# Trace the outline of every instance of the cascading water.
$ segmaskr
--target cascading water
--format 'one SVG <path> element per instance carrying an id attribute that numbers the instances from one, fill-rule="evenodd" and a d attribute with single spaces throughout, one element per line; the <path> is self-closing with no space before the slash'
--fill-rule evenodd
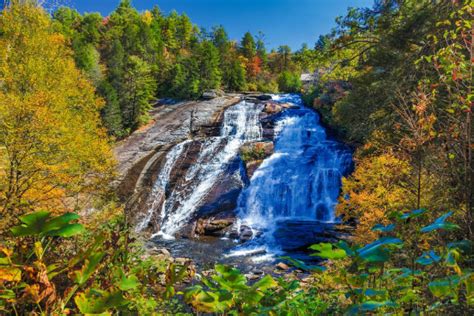
<path id="1" fill-rule="evenodd" d="M 174 167 L 177 160 L 183 152 L 186 145 L 190 143 L 190 139 L 175 146 L 170 150 L 166 156 L 165 163 L 160 172 L 153 186 L 152 191 L 147 201 L 147 205 L 148 209 L 144 217 L 138 224 L 135 231 L 141 231 L 147 227 L 151 220 L 154 214 L 157 212 L 160 205 L 165 205 L 165 199 L 166 187 L 169 181 L 170 175 L 173 167 Z"/>
<path id="2" fill-rule="evenodd" d="M 334 210 L 340 190 L 342 176 L 347 173 L 352 163 L 351 152 L 343 145 L 333 140 L 327 138 L 326 132 L 319 122 L 319 115 L 307 108 L 303 107 L 301 98 L 296 95 L 274 96 L 274 100 L 280 102 L 288 102 L 300 108 L 287 110 L 278 121 L 275 130 L 275 153 L 265 160 L 254 174 L 250 181 L 250 185 L 242 191 L 238 201 L 239 229 L 244 226 L 249 227 L 255 234 L 261 236 L 231 252 L 229 256 L 237 256 L 265 252 L 264 256 L 256 257 L 256 261 L 272 257 L 267 254 L 278 252 L 279 246 L 274 239 L 274 233 L 278 222 L 283 222 L 290 220 L 314 221 L 327 223 L 335 221 Z"/>
<path id="3" fill-rule="evenodd" d="M 162 221 L 160 230 L 157 235 L 167 238 L 172 238 L 177 231 L 182 228 L 201 205 L 201 203 L 208 193 L 219 180 L 220 175 L 224 172 L 229 162 L 237 156 L 240 148 L 243 143 L 261 138 L 261 127 L 259 123 L 259 115 L 262 110 L 262 106 L 257 104 L 249 103 L 244 101 L 227 109 L 224 114 L 223 126 L 221 130 L 221 135 L 217 137 L 212 137 L 203 142 L 197 160 L 192 167 L 188 169 L 184 177 L 184 181 L 176 188 L 172 191 L 163 203 L 161 214 Z M 160 183 L 167 181 L 166 174 L 164 178 L 158 178 L 157 183 L 157 187 L 163 187 Z M 150 212 L 156 211 L 150 208 Z M 183 146 L 183 143 L 176 146 Z M 152 195 L 151 199 L 156 199 Z"/>
<path id="4" fill-rule="evenodd" d="M 328 232 L 336 221 L 334 210 L 340 190 L 342 176 L 348 173 L 352 165 L 351 151 L 344 145 L 327 137 L 325 130 L 320 124 L 318 114 L 304 106 L 299 95 L 273 95 L 273 102 L 291 104 L 289 108 L 273 116 L 267 116 L 266 122 L 274 122 L 274 153 L 263 161 L 250 180 L 238 177 L 238 189 L 243 188 L 238 196 L 236 209 L 237 221 L 233 231 L 228 232 L 229 237 L 246 231 L 245 236 L 253 235 L 251 240 L 238 246 L 229 238 L 221 239 L 227 252 L 225 258 L 245 256 L 256 263 L 273 259 L 275 254 L 283 253 L 302 248 Z M 264 105 L 243 101 L 225 110 L 220 136 L 197 140 L 188 140 L 175 146 L 169 153 L 148 198 L 148 209 L 137 229 L 145 229 L 152 219 L 158 223 L 160 240 L 187 257 L 192 247 L 196 255 L 208 257 L 207 252 L 219 253 L 218 262 L 222 257 L 223 248 L 215 249 L 211 244 L 204 252 L 191 240 L 169 240 L 208 209 L 208 201 L 221 201 L 214 199 L 227 189 L 221 180 L 235 177 L 229 171 L 239 159 L 239 151 L 244 143 L 269 140 L 264 139 L 260 119 Z M 211 203 L 211 207 L 221 207 Z"/>

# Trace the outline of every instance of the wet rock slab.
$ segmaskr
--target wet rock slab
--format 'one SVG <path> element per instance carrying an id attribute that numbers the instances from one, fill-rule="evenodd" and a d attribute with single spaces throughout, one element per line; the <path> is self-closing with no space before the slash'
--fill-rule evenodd
<path id="1" fill-rule="evenodd" d="M 146 126 L 140 129 L 124 140 L 119 143 L 113 151 L 118 162 L 117 170 L 118 168 L 119 178 L 116 184 L 120 195 L 126 198 L 132 194 L 138 180 L 149 160 L 166 153 L 170 146 L 186 139 L 191 136 L 199 134 L 203 135 L 210 134 L 218 134 L 223 111 L 228 107 L 240 101 L 240 96 L 236 95 L 231 95 L 198 102 L 182 102 L 171 104 L 158 105 L 152 112 L 152 122 Z"/>

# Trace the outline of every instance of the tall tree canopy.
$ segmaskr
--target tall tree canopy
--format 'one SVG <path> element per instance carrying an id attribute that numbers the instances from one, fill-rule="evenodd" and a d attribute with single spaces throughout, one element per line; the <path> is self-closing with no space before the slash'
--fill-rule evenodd
<path id="1" fill-rule="evenodd" d="M 10 225 L 19 214 L 38 208 L 53 210 L 57 207 L 67 205 L 72 208 L 77 203 L 85 202 L 86 194 L 99 194 L 110 179 L 113 162 L 105 133 L 100 126 L 99 112 L 104 102 L 95 95 L 94 88 L 84 75 L 76 68 L 72 52 L 67 46 L 63 35 L 56 33 L 53 28 L 49 16 L 33 2 L 27 1 L 18 6 L 14 0 L 12 5 L 0 14 L 0 148 L 1 166 L 0 180 L 1 226 Z"/>

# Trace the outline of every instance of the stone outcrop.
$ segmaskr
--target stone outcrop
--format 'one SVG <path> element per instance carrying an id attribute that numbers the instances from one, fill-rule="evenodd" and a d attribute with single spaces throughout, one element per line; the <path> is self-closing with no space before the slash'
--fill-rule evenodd
<path id="1" fill-rule="evenodd" d="M 240 101 L 240 95 L 229 95 L 210 100 L 197 102 L 184 102 L 173 104 L 160 104 L 151 113 L 153 121 L 149 124 L 134 133 L 129 137 L 118 144 L 115 150 L 115 155 L 118 162 L 118 170 L 119 176 L 116 184 L 118 195 L 126 204 L 127 211 L 130 215 L 131 225 L 136 224 L 135 220 L 146 209 L 145 202 L 158 175 L 165 162 L 166 155 L 174 145 L 192 137 L 197 139 L 219 135 L 224 110 Z M 184 170 L 192 164 L 192 149 L 199 150 L 199 140 L 189 143 L 187 150 L 191 153 L 185 156 L 191 158 L 180 162 L 183 165 L 175 170 Z M 155 227 L 159 219 L 153 217 L 151 224 Z M 170 175 L 175 179 L 179 179 L 180 173 Z"/>
<path id="2" fill-rule="evenodd" d="M 244 160 L 247 177 L 250 179 L 261 164 L 263 160 L 273 154 L 274 150 L 274 143 L 270 141 L 264 142 L 257 142 L 244 145 L 241 149 L 241 155 L 243 160 Z"/>
<path id="3" fill-rule="evenodd" d="M 129 198 L 135 191 L 136 187 L 139 187 L 160 167 L 163 157 L 172 145 L 194 136 L 218 136 L 223 112 L 226 108 L 241 101 L 239 96 L 223 96 L 208 101 L 196 102 L 184 102 L 167 105 L 160 105 L 151 113 L 153 121 L 149 124 L 118 144 L 114 151 L 118 164 L 119 179 L 117 184 L 119 195 L 125 199 Z"/>
<path id="4" fill-rule="evenodd" d="M 239 194 L 265 158 L 273 154 L 274 148 L 273 142 L 275 121 L 288 106 L 267 101 L 268 97 L 255 94 L 244 96 L 238 94 L 221 96 L 216 92 L 217 97 L 213 94 L 210 100 L 162 104 L 157 104 L 152 114 L 153 121 L 118 144 L 115 153 L 118 163 L 119 179 L 117 183 L 118 194 L 126 204 L 127 211 L 131 225 L 139 223 L 150 207 L 148 198 L 152 192 L 153 185 L 166 162 L 166 156 L 175 145 L 189 139 L 183 146 L 183 150 L 171 169 L 166 187 L 163 194 L 158 194 L 153 205 L 158 210 L 168 193 L 177 190 L 177 192 L 188 192 L 190 187 L 185 175 L 196 162 L 207 138 L 220 135 L 225 110 L 243 99 L 252 98 L 252 102 L 262 102 L 266 106 L 260 115 L 260 122 L 263 128 L 263 141 L 246 144 L 243 149 L 249 153 L 247 158 L 243 153 L 228 164 L 227 169 L 219 180 L 219 184 L 212 187 L 200 203 L 200 207 L 178 235 L 185 238 L 193 238 L 197 236 L 222 236 L 228 232 L 235 220 L 235 211 Z M 146 222 L 150 231 L 158 232 L 161 220 L 159 211 L 154 211 L 152 217 Z M 236 234 L 249 239 L 249 233 L 244 226 L 242 231 Z M 177 203 L 176 208 L 181 201 L 173 201 L 169 203 Z M 157 200 L 161 197 L 162 201 Z"/>
<path id="5" fill-rule="evenodd" d="M 213 90 L 208 90 L 204 91 L 202 95 L 202 99 L 207 100 L 209 100 L 214 99 L 218 97 L 222 97 L 224 95 L 223 91 L 215 89 L 211 89 Z"/>

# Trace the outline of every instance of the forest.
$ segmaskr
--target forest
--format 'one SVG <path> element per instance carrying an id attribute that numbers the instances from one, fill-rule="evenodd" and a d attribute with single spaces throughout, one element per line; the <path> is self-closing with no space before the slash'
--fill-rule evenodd
<path id="1" fill-rule="evenodd" d="M 429 315 L 472 315 L 474 311 L 474 275 L 473 228 L 474 179 L 472 114 L 474 98 L 473 85 L 474 0 L 376 0 L 371 8 L 349 8 L 344 16 L 336 17 L 333 30 L 294 52 L 288 45 L 268 50 L 264 34 L 244 33 L 240 39 L 230 39 L 223 25 L 207 30 L 195 25 L 188 16 L 174 11 L 165 15 L 158 6 L 139 12 L 129 0 L 123 0 L 108 17 L 93 12 L 84 14 L 65 6 L 48 12 L 38 0 L 12 0 L 5 2 L 0 17 L 0 314 L 11 315 Z M 152 115 L 162 100 L 196 102 L 197 116 L 203 93 L 238 95 L 298 94 L 334 138 L 352 148 L 353 171 L 343 177 L 334 212 L 350 235 L 335 242 L 316 242 L 306 250 L 319 260 L 317 264 L 289 256 L 280 256 L 285 273 L 264 273 L 253 279 L 233 265 L 217 263 L 207 271 L 198 269 L 190 262 L 146 250 L 147 237 L 137 232 L 130 219 L 127 203 L 117 192 L 116 183 L 122 180 L 114 150 L 121 142 L 161 121 Z M 242 160 L 267 161 L 266 147 L 241 150 Z M 308 85 L 302 82 L 300 75 L 311 73 L 316 79 Z"/>

